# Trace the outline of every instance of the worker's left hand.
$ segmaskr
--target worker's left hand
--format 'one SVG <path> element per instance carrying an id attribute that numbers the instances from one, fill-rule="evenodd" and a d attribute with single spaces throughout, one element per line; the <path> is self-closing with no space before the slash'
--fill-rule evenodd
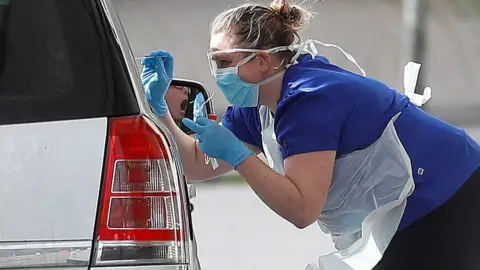
<path id="1" fill-rule="evenodd" d="M 199 117 L 195 122 L 189 119 L 185 118 L 182 121 L 187 127 L 196 133 L 197 140 L 198 140 L 200 149 L 209 157 L 224 160 L 231 166 L 235 168 L 252 154 L 254 154 L 252 150 L 251 150 L 234 135 L 231 131 L 215 122 L 204 117 Z"/>
<path id="2" fill-rule="evenodd" d="M 143 70 L 141 74 L 141 78 L 145 93 L 148 101 L 154 110 L 157 116 L 164 116 L 168 111 L 168 107 L 165 99 L 165 95 L 172 80 L 173 76 L 173 70 L 174 60 L 172 55 L 168 52 L 163 50 L 155 51 L 142 60 Z"/>

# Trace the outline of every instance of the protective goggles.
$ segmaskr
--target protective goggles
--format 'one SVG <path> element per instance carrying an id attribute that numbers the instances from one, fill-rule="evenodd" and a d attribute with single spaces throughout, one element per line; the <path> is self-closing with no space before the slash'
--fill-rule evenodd
<path id="1" fill-rule="evenodd" d="M 223 54 L 242 53 L 250 53 L 251 55 L 261 52 L 272 54 L 282 51 L 291 50 L 293 50 L 295 45 L 298 45 L 296 44 L 293 45 L 276 47 L 269 49 L 265 50 L 257 49 L 249 49 L 235 48 L 215 51 L 211 52 L 207 52 L 207 56 L 209 64 L 210 70 L 214 77 L 217 72 L 217 71 L 223 69 L 218 67 L 216 59 L 216 56 Z M 252 58 L 254 57 L 251 57 L 247 56 L 244 60 L 240 61 L 237 65 L 240 65 L 246 62 Z"/>
<path id="2" fill-rule="evenodd" d="M 318 51 L 316 47 L 317 44 L 326 47 L 332 47 L 337 49 L 351 62 L 360 70 L 363 76 L 366 76 L 366 72 L 361 67 L 354 58 L 354 57 L 345 51 L 337 45 L 333 44 L 328 44 L 317 40 L 308 39 L 303 42 L 297 43 L 287 46 L 280 46 L 265 50 L 255 49 L 246 49 L 236 48 L 216 51 L 212 52 L 208 52 L 207 55 L 210 67 L 210 71 L 214 77 L 217 71 L 223 68 L 218 68 L 216 60 L 216 56 L 221 54 L 236 53 L 249 53 L 254 54 L 260 52 L 265 52 L 271 54 L 279 52 L 288 50 L 296 53 L 292 58 L 291 62 L 286 65 L 287 69 L 291 65 L 297 63 L 297 60 L 301 53 L 306 53 L 311 54 L 313 58 L 318 55 Z M 242 64 L 251 59 L 247 56 L 244 60 L 240 61 L 237 65 Z"/>

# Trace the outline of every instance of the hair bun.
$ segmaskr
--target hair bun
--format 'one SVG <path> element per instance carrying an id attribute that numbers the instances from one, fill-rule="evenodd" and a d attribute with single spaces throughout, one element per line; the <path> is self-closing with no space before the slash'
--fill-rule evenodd
<path id="1" fill-rule="evenodd" d="M 270 8 L 274 13 L 278 14 L 285 26 L 296 32 L 301 30 L 305 27 L 312 15 L 308 10 L 302 7 L 297 5 L 293 5 L 289 4 L 286 0 L 272 0 L 274 1 L 270 4 Z"/>

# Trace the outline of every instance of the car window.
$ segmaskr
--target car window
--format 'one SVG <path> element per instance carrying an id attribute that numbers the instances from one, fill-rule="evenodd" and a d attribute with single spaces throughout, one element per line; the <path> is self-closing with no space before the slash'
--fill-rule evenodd
<path id="1" fill-rule="evenodd" d="M 138 107 L 119 48 L 98 3 L 92 0 L 11 0 L 9 5 L 0 5 L 0 124 L 7 124 L 124 115 L 138 113 Z"/>

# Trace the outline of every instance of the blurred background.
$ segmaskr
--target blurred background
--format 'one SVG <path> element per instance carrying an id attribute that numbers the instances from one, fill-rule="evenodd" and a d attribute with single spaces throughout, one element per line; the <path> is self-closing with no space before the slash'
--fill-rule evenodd
<path id="1" fill-rule="evenodd" d="M 464 128 L 480 141 L 480 0 L 326 0 L 317 2 L 308 1 L 316 15 L 309 27 L 301 36 L 339 45 L 353 56 L 369 75 L 403 92 L 403 68 L 407 61 L 416 60 L 422 64 L 421 84 L 432 87 L 432 97 L 425 109 L 440 118 Z M 300 269 L 320 255 L 332 250 L 331 243 L 315 224 L 304 230 L 298 230 L 270 211 L 236 175 L 232 175 L 197 186 L 198 192 L 195 200 L 194 224 L 198 241 L 201 264 L 205 270 L 228 269 Z M 221 116 L 227 105 L 225 98 L 218 90 L 209 70 L 206 54 L 209 47 L 209 24 L 213 17 L 225 9 L 246 2 L 241 0 L 113 0 L 121 18 L 135 56 L 140 57 L 154 50 L 163 49 L 171 51 L 175 58 L 175 76 L 201 82 L 212 92 L 216 93 L 213 98 L 217 115 Z M 320 53 L 330 59 L 333 63 L 357 72 L 337 49 L 318 47 Z M 416 11 L 418 16 L 419 28 L 407 27 Z M 418 9 L 408 6 L 412 4 L 422 4 Z"/>

